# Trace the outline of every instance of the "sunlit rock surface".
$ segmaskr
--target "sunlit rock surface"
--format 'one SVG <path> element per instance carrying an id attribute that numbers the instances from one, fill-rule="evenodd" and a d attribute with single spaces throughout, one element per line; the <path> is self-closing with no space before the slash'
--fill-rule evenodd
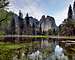
<path id="1" fill-rule="evenodd" d="M 42 31 L 48 31 L 49 29 L 53 30 L 54 28 L 56 31 L 57 27 L 55 23 L 55 19 L 53 17 L 49 16 L 45 17 L 44 14 L 40 20 L 40 24 L 41 24 Z"/>

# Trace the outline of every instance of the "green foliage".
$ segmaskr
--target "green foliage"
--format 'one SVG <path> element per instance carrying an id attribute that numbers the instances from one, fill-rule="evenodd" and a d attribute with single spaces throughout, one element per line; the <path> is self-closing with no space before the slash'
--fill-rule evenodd
<path id="1" fill-rule="evenodd" d="M 12 60 L 12 56 L 14 52 L 14 49 L 16 49 L 20 48 L 24 46 L 24 44 L 18 44 L 6 43 L 2 43 L 1 41 L 0 46 L 0 60 Z"/>
<path id="2" fill-rule="evenodd" d="M 12 36 L 14 33 L 15 35 L 15 20 L 12 16 L 11 24 L 10 22 L 10 28 Z"/>
<path id="3" fill-rule="evenodd" d="M 71 36 L 75 35 L 75 31 L 74 33 L 75 29 L 75 21 L 72 19 L 65 19 L 63 23 L 63 25 L 62 23 L 59 27 L 59 34 L 62 35 L 68 36 L 73 35 Z"/>
<path id="4" fill-rule="evenodd" d="M 68 12 L 68 18 L 72 19 L 73 13 L 72 12 L 72 8 L 70 4 Z"/>
<path id="5" fill-rule="evenodd" d="M 11 19 L 12 13 L 13 12 L 7 12 L 6 10 L 2 9 L 0 11 L 0 23 L 3 24 L 7 24 L 10 19 Z"/>
<path id="6" fill-rule="evenodd" d="M 12 12 L 7 12 L 6 10 L 2 9 L 0 9 L 0 31 L 5 33 L 5 31 L 6 33 L 8 29 L 9 30 L 10 23 L 12 19 L 12 16 L 15 14 Z"/>
<path id="7" fill-rule="evenodd" d="M 9 2 L 8 0 L 0 0 L 0 9 L 2 8 L 6 8 L 4 7 L 8 6 Z"/>
<path id="8" fill-rule="evenodd" d="M 42 51 L 43 58 L 47 58 L 51 53 L 52 52 L 50 48 L 48 46 L 46 49 L 45 47 Z"/>
<path id="9" fill-rule="evenodd" d="M 49 29 L 48 32 L 49 35 L 57 35 L 58 32 L 54 29 L 53 30 Z"/>
<path id="10" fill-rule="evenodd" d="M 53 33 L 53 32 L 50 28 L 48 31 L 49 36 L 50 35 L 54 34 Z"/>
<path id="11" fill-rule="evenodd" d="M 5 32 L 0 32 L 0 35 L 5 35 Z"/>

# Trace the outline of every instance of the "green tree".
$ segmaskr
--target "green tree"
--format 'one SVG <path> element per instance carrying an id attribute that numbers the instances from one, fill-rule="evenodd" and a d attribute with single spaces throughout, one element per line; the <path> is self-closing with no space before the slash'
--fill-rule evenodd
<path id="1" fill-rule="evenodd" d="M 72 12 L 72 8 L 70 4 L 68 12 L 68 18 L 72 19 L 73 13 Z"/>
<path id="2" fill-rule="evenodd" d="M 65 24 L 61 24 L 59 27 L 59 33 L 60 35 L 71 36 L 75 35 L 75 21 L 74 23 L 72 19 L 65 19 L 68 21 L 63 23 Z"/>
<path id="3" fill-rule="evenodd" d="M 1 11 L 5 9 L 9 4 L 9 1 L 7 0 L 0 0 L 0 9 Z M 5 18 L 4 16 L 3 19 L 0 19 L 0 23 L 6 19 L 7 19 L 8 14 L 5 14 Z M 3 14 L 2 13 L 2 15 L 3 15 Z"/>
<path id="4" fill-rule="evenodd" d="M 33 22 L 32 29 L 33 29 L 32 34 L 35 35 L 35 24 Z"/>
<path id="5" fill-rule="evenodd" d="M 8 33 L 12 35 L 16 34 L 15 29 L 16 29 L 15 25 L 15 21 L 14 17 L 16 16 L 12 16 L 10 23 L 10 28 L 8 29 Z M 11 42 L 14 42 L 15 41 L 15 37 L 10 37 L 10 38 L 9 42 L 11 39 Z M 7 38 L 8 40 L 8 37 Z"/>
<path id="6" fill-rule="evenodd" d="M 9 28 L 10 22 L 12 18 L 13 13 L 11 12 L 7 12 L 6 10 L 2 9 L 0 9 L 0 32 L 5 32 L 5 34 L 8 34 L 9 30 L 8 32 Z"/>
<path id="7" fill-rule="evenodd" d="M 53 35 L 53 31 L 50 29 L 49 28 L 48 33 L 49 35 Z"/>
<path id="8" fill-rule="evenodd" d="M 27 13 L 25 18 L 27 26 L 29 25 L 29 17 L 28 13 Z"/>
<path id="9" fill-rule="evenodd" d="M 0 9 L 4 8 L 8 6 L 9 2 L 8 0 L 0 0 Z"/>
<path id="10" fill-rule="evenodd" d="M 10 26 L 10 30 L 12 35 L 15 34 L 15 20 L 13 16 L 10 24 L 12 24 Z"/>
<path id="11" fill-rule="evenodd" d="M 19 11 L 19 15 L 18 20 L 19 18 L 18 22 L 19 20 L 19 31 L 20 33 L 18 34 L 22 35 L 23 30 L 24 26 L 24 22 L 23 15 L 21 12 L 22 11 Z"/>

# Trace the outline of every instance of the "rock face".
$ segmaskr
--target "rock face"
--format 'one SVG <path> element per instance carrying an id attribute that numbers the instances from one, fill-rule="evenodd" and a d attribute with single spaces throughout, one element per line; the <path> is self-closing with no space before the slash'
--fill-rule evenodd
<path id="1" fill-rule="evenodd" d="M 57 30 L 57 28 L 54 18 L 50 16 L 45 17 L 44 14 L 40 20 L 39 22 L 36 18 L 30 17 L 29 18 L 29 24 L 31 25 L 33 33 L 34 31 L 36 36 L 37 35 L 39 30 L 40 30 L 40 26 L 43 33 L 43 31 L 47 31 L 46 32 L 50 29 L 51 30 L 55 30 L 53 29 Z M 33 25 L 34 25 L 34 26 L 33 27 Z"/>
<path id="2" fill-rule="evenodd" d="M 29 35 L 27 34 L 33 35 L 31 34 L 36 35 L 40 33 L 40 26 L 41 28 L 41 32 L 46 31 L 44 32 L 48 32 L 49 29 L 53 31 L 54 29 L 57 30 L 57 27 L 55 23 L 55 19 L 53 17 L 49 16 L 45 17 L 44 14 L 40 20 L 39 22 L 36 18 L 32 18 L 34 17 L 28 15 L 28 12 L 25 18 L 23 20 L 23 16 L 21 12 L 21 14 L 19 13 L 20 16 L 16 15 L 14 15 L 15 23 L 16 30 L 15 28 L 16 34 L 20 34 L 21 35 L 22 34 L 26 34 Z M 21 34 L 19 33 L 21 32 Z M 21 18 L 21 19 L 20 20 L 20 18 Z"/>
<path id="3" fill-rule="evenodd" d="M 24 23 L 24 19 L 22 17 L 22 13 L 21 16 L 19 16 L 15 14 L 13 17 L 13 18 L 15 21 L 15 30 L 16 34 L 19 34 L 21 35 L 23 33 L 23 30 L 24 26 L 23 28 L 25 21 Z M 19 14 L 20 14 L 20 13 L 19 12 Z M 20 34 L 20 33 L 21 33 L 21 34 Z"/>
<path id="4" fill-rule="evenodd" d="M 32 30 L 32 34 L 36 34 L 35 35 L 37 34 L 37 31 L 39 31 L 39 26 L 38 28 L 39 23 L 40 22 L 36 19 L 32 17 L 28 17 L 29 19 L 29 25 L 31 26 Z M 34 32 L 35 33 L 33 33 L 33 32 Z"/>
<path id="5" fill-rule="evenodd" d="M 40 20 L 40 23 L 42 31 L 48 31 L 49 29 L 53 30 L 54 28 L 56 31 L 57 26 L 56 26 L 54 18 L 50 16 L 48 16 L 45 18 L 44 14 Z"/>

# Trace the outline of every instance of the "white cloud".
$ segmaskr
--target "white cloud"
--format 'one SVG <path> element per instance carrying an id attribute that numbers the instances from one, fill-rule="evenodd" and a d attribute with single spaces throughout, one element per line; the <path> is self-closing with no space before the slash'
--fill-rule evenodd
<path id="1" fill-rule="evenodd" d="M 21 10 L 22 10 L 22 12 L 24 15 L 25 16 L 28 11 L 29 15 L 34 17 L 38 19 L 40 19 L 42 15 L 44 15 L 48 14 L 47 10 L 45 10 L 45 7 L 41 7 L 39 2 L 42 0 L 10 0 L 10 5 L 9 9 L 14 12 L 18 14 L 18 11 Z M 64 19 L 67 18 L 68 7 L 70 3 L 71 4 L 73 5 L 74 0 L 65 0 L 65 5 L 63 9 L 64 10 L 61 10 L 53 15 L 51 15 L 55 18 L 56 22 L 57 25 L 61 24 Z M 52 1 L 54 0 L 49 0 L 50 2 L 53 1 L 51 2 L 58 1 L 56 0 Z"/>
<path id="2" fill-rule="evenodd" d="M 18 14 L 18 11 L 21 10 L 22 10 L 22 12 L 24 15 L 25 16 L 28 11 L 29 15 L 30 15 L 38 19 L 40 19 L 42 15 L 46 15 L 47 11 L 46 13 L 45 9 L 42 8 L 39 3 L 41 1 L 39 0 L 34 0 L 36 1 L 32 0 L 17 0 L 19 1 L 15 0 L 11 0 L 10 3 L 11 4 L 9 8 L 12 12 L 13 11 Z M 21 4 L 19 6 L 18 4 L 21 2 Z"/>
<path id="3" fill-rule="evenodd" d="M 55 19 L 56 23 L 57 27 L 58 26 L 62 23 L 63 20 L 67 18 L 67 14 L 68 8 L 63 10 L 59 12 L 58 12 L 54 15 L 53 15 Z"/>

